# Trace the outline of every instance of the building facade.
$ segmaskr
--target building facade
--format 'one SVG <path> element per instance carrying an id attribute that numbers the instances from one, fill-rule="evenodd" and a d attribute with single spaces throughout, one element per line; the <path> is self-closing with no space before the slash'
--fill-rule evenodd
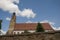
<path id="1" fill-rule="evenodd" d="M 25 30 L 29 30 L 27 31 L 31 33 L 35 32 L 37 27 L 38 23 L 16 23 L 16 17 L 15 13 L 13 13 L 10 23 L 9 28 L 7 33 L 10 34 L 20 34 L 24 32 Z M 49 23 L 40 23 L 45 31 L 45 32 L 49 32 L 54 31 L 52 27 L 51 27 Z"/>

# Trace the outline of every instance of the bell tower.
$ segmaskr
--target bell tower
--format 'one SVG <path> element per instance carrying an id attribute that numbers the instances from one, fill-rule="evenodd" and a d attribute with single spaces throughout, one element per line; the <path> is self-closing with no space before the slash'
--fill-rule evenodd
<path id="1" fill-rule="evenodd" d="M 16 17 L 15 13 L 13 13 L 12 18 L 11 17 L 9 28 L 7 34 L 13 34 L 14 27 L 16 22 Z"/>

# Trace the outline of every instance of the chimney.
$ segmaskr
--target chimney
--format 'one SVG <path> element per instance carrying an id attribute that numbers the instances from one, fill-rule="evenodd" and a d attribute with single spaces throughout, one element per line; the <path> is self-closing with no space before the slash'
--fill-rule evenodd
<path id="1" fill-rule="evenodd" d="M 16 22 L 16 17 L 15 13 L 13 13 L 12 18 L 11 17 L 9 28 L 7 34 L 12 34 L 13 30 L 14 30 L 14 26 Z"/>

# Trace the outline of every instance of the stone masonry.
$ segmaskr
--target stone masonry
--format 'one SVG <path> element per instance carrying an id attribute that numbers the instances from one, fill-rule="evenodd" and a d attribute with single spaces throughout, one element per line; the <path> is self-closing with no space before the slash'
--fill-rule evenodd
<path id="1" fill-rule="evenodd" d="M 58 32 L 47 32 L 49 33 L 45 32 L 40 33 L 42 32 L 38 33 L 26 33 L 15 35 L 6 35 L 0 36 L 0 40 L 60 40 L 60 33 Z"/>

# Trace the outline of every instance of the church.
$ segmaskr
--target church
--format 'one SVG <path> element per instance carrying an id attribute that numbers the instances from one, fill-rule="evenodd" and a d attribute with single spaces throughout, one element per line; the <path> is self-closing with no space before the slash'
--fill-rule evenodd
<path id="1" fill-rule="evenodd" d="M 12 18 L 11 17 L 9 28 L 7 34 L 21 34 L 21 33 L 25 31 L 23 30 L 27 30 L 31 33 L 34 33 L 36 30 L 38 23 L 16 23 L 16 15 L 17 14 L 13 13 Z M 54 31 L 50 24 L 48 23 L 40 23 L 42 26 L 44 30 L 44 32 L 50 32 Z"/>

